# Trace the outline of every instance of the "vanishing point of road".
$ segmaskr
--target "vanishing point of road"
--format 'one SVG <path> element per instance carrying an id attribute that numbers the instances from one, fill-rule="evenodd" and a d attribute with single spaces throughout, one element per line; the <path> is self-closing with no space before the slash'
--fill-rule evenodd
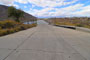
<path id="1" fill-rule="evenodd" d="M 90 60 L 90 33 L 83 32 L 69 29 L 58 27 L 52 26 L 47 24 L 46 22 L 40 20 L 38 21 L 38 25 L 37 27 L 31 28 L 27 30 L 22 31 L 12 34 L 6 36 L 0 37 L 0 60 Z"/>

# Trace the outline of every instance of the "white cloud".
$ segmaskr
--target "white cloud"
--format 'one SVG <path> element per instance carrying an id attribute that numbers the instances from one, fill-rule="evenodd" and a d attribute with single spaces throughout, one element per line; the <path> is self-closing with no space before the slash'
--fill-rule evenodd
<path id="1" fill-rule="evenodd" d="M 24 6 L 24 8 L 27 8 L 27 6 Z"/>
<path id="2" fill-rule="evenodd" d="M 6 5 L 11 5 L 15 3 L 13 2 L 17 2 L 25 4 L 28 3 L 28 0 L 0 0 L 0 3 Z"/>
<path id="3" fill-rule="evenodd" d="M 50 13 L 51 10 L 57 10 L 54 8 L 45 8 L 41 10 L 33 9 L 35 10 L 29 9 L 31 10 L 27 12 L 35 16 L 47 16 L 51 15 L 51 11 Z"/>
<path id="4" fill-rule="evenodd" d="M 36 6 L 32 4 L 32 8 L 34 8 Z"/>
<path id="5" fill-rule="evenodd" d="M 0 0 L 0 3 L 5 5 L 9 5 L 13 4 L 14 0 Z"/>
<path id="6" fill-rule="evenodd" d="M 80 1 L 78 0 L 71 0 L 67 2 L 67 0 L 0 0 L 0 4 L 8 5 L 12 5 L 18 8 L 19 8 L 19 5 L 14 4 L 14 2 L 23 3 L 24 4 L 31 3 L 32 4 L 32 8 L 31 7 L 29 11 L 25 11 L 35 16 L 42 17 L 42 16 L 46 17 L 50 17 L 48 16 L 52 17 L 59 16 L 57 17 L 62 16 L 64 17 L 69 16 L 69 17 L 76 16 L 90 16 L 90 5 L 84 6 L 84 4 L 79 4 L 75 2 Z M 36 9 L 33 9 L 35 6 L 43 7 L 44 8 L 40 10 Z M 54 7 L 60 6 L 58 7 L 63 6 L 65 6 L 68 5 L 67 7 L 57 8 Z M 27 8 L 27 6 L 24 6 L 24 8 Z M 72 4 L 75 3 L 77 4 L 74 5 Z"/>
<path id="7" fill-rule="evenodd" d="M 90 17 L 90 5 L 86 6 L 82 7 L 83 8 L 79 11 L 74 12 L 73 14 L 77 16 L 85 16 Z"/>
<path id="8" fill-rule="evenodd" d="M 35 16 L 40 17 L 44 16 L 42 17 L 67 17 L 80 16 L 90 16 L 90 6 L 84 6 L 84 4 L 78 4 L 74 5 L 62 8 L 48 8 L 48 7 L 41 10 L 33 9 L 35 10 L 29 10 L 34 12 L 28 12 L 34 15 Z M 52 11 L 53 10 L 55 11 Z"/>
<path id="9" fill-rule="evenodd" d="M 19 8 L 19 5 L 15 4 L 13 4 L 11 5 L 17 8 Z"/>
<path id="10" fill-rule="evenodd" d="M 17 2 L 26 4 L 29 3 L 33 4 L 37 6 L 44 7 L 53 7 L 65 5 L 71 4 L 76 2 L 78 0 L 73 0 L 68 2 L 64 2 L 67 0 L 14 0 Z"/>
<path id="11" fill-rule="evenodd" d="M 28 0 L 13 0 L 20 3 L 27 4 L 28 2 Z"/>
<path id="12" fill-rule="evenodd" d="M 73 5 L 63 8 L 60 9 L 63 11 L 69 11 L 67 12 L 71 11 L 75 11 L 82 8 L 83 6 L 83 4 L 75 4 L 77 5 Z"/>

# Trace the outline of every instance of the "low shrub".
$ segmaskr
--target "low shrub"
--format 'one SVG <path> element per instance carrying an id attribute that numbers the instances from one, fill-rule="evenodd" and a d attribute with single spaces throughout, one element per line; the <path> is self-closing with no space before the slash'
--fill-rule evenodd
<path id="1" fill-rule="evenodd" d="M 2 28 L 3 27 L 0 27 L 0 31 Z"/>
<path id="2" fill-rule="evenodd" d="M 86 25 L 83 27 L 87 28 L 90 28 L 90 25 Z"/>
<path id="3" fill-rule="evenodd" d="M 77 24 L 76 26 L 80 27 L 84 27 L 84 25 L 82 24 Z"/>
<path id="4" fill-rule="evenodd" d="M 75 26 L 77 24 L 73 24 L 68 22 L 64 23 L 66 22 L 56 22 L 55 25 L 64 25 Z"/>
<path id="5" fill-rule="evenodd" d="M 6 20 L 4 21 L 0 21 L 0 27 L 2 27 L 4 29 L 9 28 L 13 28 L 19 25 L 21 23 L 16 22 L 12 20 Z"/>
<path id="6" fill-rule="evenodd" d="M 37 24 L 24 24 L 13 21 L 9 20 L 5 20 L 7 21 L 0 21 L 0 36 L 1 36 L 13 33 L 23 30 L 25 30 L 29 28 L 35 27 Z"/>
<path id="7" fill-rule="evenodd" d="M 0 30 L 0 36 L 2 36 L 8 34 L 7 29 L 3 30 Z"/>

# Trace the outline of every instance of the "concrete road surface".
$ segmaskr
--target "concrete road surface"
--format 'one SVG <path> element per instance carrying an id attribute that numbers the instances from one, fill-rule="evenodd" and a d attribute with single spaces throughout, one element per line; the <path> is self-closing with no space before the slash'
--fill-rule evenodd
<path id="1" fill-rule="evenodd" d="M 59 27 L 51 26 L 49 25 L 45 22 L 40 20 L 39 22 L 38 20 L 38 26 L 30 29 L 19 32 L 12 34 L 6 36 L 0 37 L 0 60 L 90 60 L 90 33 L 87 33 L 73 30 Z"/>

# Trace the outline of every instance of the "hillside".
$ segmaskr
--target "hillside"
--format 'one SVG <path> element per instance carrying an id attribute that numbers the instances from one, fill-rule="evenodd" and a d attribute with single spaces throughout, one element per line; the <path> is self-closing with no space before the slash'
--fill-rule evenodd
<path id="1" fill-rule="evenodd" d="M 3 20 L 9 19 L 14 20 L 13 18 L 8 18 L 8 14 L 7 9 L 8 11 L 8 6 L 0 5 L 0 21 Z M 37 18 L 25 12 L 24 13 L 24 18 L 20 18 L 21 21 L 24 22 L 28 21 L 37 20 Z"/>

